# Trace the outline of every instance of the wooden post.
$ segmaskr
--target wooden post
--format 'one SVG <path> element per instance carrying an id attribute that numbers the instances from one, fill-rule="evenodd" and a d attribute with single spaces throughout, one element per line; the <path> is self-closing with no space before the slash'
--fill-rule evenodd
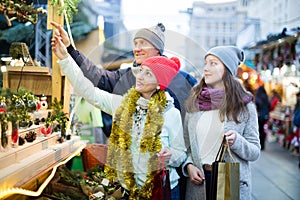
<path id="1" fill-rule="evenodd" d="M 69 83 L 66 78 L 64 80 L 59 66 L 57 62 L 58 58 L 53 53 L 52 55 L 52 101 L 54 101 L 55 97 L 58 101 L 62 101 L 62 93 L 64 98 L 63 99 L 64 113 L 69 113 L 70 95 L 70 87 Z M 63 15 L 59 16 L 57 12 L 58 12 L 58 7 L 55 7 L 51 6 L 51 0 L 48 0 L 48 8 L 47 29 L 49 30 L 53 30 L 54 35 L 55 31 L 49 22 L 53 21 L 62 25 L 63 27 L 64 23 L 64 17 Z"/>
<path id="2" fill-rule="evenodd" d="M 54 55 L 56 54 L 52 54 L 52 102 L 56 97 L 58 101 L 61 101 L 62 97 L 62 78 L 60 70 L 60 68 L 57 63 L 58 58 Z M 51 6 L 51 0 L 48 0 L 48 10 L 47 25 L 47 29 L 49 30 L 53 30 L 53 35 L 55 31 L 53 28 L 50 24 L 51 20 L 52 21 L 56 22 L 62 25 L 64 24 L 63 19 L 64 21 L 63 16 L 60 16 L 57 14 L 58 8 Z"/>

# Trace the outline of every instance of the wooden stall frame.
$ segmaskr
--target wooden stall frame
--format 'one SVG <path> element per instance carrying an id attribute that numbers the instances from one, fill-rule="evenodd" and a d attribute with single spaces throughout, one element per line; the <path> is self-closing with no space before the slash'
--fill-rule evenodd
<path id="1" fill-rule="evenodd" d="M 66 79 L 63 80 L 63 75 L 57 62 L 58 58 L 54 55 L 56 54 L 52 54 L 52 102 L 55 98 L 59 101 L 63 101 L 64 109 L 63 107 L 64 113 L 68 114 L 70 110 L 69 108 L 70 100 L 70 85 L 68 80 Z M 53 21 L 59 24 L 64 25 L 64 17 L 63 15 L 59 15 L 57 14 L 59 9 L 58 7 L 53 7 L 51 4 L 51 0 L 48 0 L 48 6 L 47 25 L 47 29 L 49 30 L 53 30 L 53 34 L 55 33 L 55 29 L 51 26 L 50 22 Z M 62 95 L 62 84 L 63 86 L 63 98 Z M 63 3 L 63 0 L 60 2 Z"/>

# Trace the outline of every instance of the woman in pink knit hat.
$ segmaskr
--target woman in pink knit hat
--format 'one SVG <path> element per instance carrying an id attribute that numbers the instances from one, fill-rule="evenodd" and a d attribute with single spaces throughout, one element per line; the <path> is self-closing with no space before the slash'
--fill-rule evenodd
<path id="1" fill-rule="evenodd" d="M 136 84 L 123 96 L 112 94 L 95 87 L 83 74 L 76 63 L 68 53 L 65 47 L 57 35 L 53 41 L 52 50 L 60 60 L 58 62 L 63 72 L 69 80 L 77 94 L 83 97 L 90 103 L 113 116 L 113 122 L 112 131 L 109 139 L 107 160 L 105 171 L 108 179 L 112 181 L 118 181 L 130 194 L 129 199 L 151 199 L 152 195 L 154 173 L 158 170 L 158 162 L 163 161 L 169 171 L 171 194 L 172 199 L 180 199 L 178 183 L 179 176 L 175 168 L 180 166 L 186 158 L 186 148 L 184 142 L 180 111 L 174 107 L 174 99 L 164 90 L 175 76 L 180 68 L 180 63 L 178 58 L 168 58 L 161 56 L 154 56 L 143 61 L 142 65 L 134 70 L 134 74 L 136 77 Z"/>

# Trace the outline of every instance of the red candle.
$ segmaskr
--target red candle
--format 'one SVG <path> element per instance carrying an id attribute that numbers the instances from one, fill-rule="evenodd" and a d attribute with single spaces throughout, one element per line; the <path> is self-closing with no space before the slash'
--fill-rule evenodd
<path id="1" fill-rule="evenodd" d="M 12 140 L 13 143 L 17 143 L 18 141 L 18 129 L 13 129 L 11 134 Z"/>

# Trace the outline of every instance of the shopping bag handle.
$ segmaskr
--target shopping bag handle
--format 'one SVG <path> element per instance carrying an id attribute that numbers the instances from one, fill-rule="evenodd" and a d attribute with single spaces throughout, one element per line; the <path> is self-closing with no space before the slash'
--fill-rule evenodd
<path id="1" fill-rule="evenodd" d="M 233 156 L 232 155 L 231 150 L 227 139 L 226 142 L 227 143 L 226 147 L 225 147 L 229 155 L 230 159 L 234 162 L 235 162 L 235 160 Z M 224 152 L 224 154 L 225 154 L 225 153 Z"/>
<path id="2" fill-rule="evenodd" d="M 235 160 L 232 155 L 229 145 L 228 140 L 227 140 L 225 135 L 224 134 L 223 140 L 219 149 L 217 155 L 215 159 L 216 162 L 222 162 L 226 161 L 224 159 L 226 151 L 228 152 L 230 158 L 234 163 L 235 161 Z M 226 143 L 226 145 L 223 144 Z"/>
<path id="3" fill-rule="evenodd" d="M 224 143 L 226 139 L 224 138 L 226 137 L 224 134 L 223 140 L 216 156 L 215 161 L 216 162 L 222 162 L 224 158 L 224 147 L 225 149 Z"/>

